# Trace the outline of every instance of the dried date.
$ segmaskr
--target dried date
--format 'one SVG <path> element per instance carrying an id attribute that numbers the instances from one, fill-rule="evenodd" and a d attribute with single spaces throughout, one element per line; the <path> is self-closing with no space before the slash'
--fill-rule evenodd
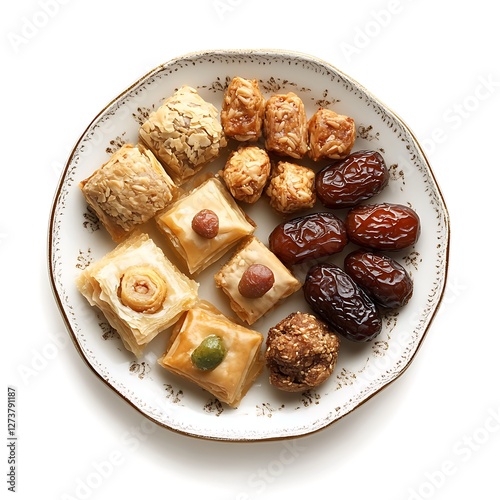
<path id="1" fill-rule="evenodd" d="M 303 289 L 305 299 L 315 313 L 322 319 L 335 331 L 350 340 L 360 342 L 372 340 L 381 332 L 382 323 L 377 308 L 372 300 L 352 279 L 344 270 L 333 264 L 323 263 L 313 266 L 307 273 Z"/>
<path id="2" fill-rule="evenodd" d="M 348 237 L 352 242 L 360 246 L 378 250 L 399 250 L 410 246 L 416 243 L 420 234 L 420 219 L 416 212 L 407 206 L 391 203 L 379 203 L 381 204 L 361 205 L 353 208 L 348 212 L 345 223 Z"/>
<path id="3" fill-rule="evenodd" d="M 286 265 L 294 265 L 310 259 L 323 257 L 342 251 L 348 242 L 344 222 L 333 213 L 321 212 L 295 218 L 280 224 L 272 231 L 269 237 L 269 249 Z"/>
<path id="4" fill-rule="evenodd" d="M 315 183 L 317 197 L 323 205 L 329 208 L 350 208 L 371 197 L 381 192 L 388 183 L 389 179 L 389 173 L 383 157 L 378 152 L 366 150 L 353 153 L 343 160 L 337 161 L 323 168 L 316 176 Z"/>
<path id="5" fill-rule="evenodd" d="M 413 283 L 411 278 L 405 268 L 389 256 L 364 250 L 357 250 L 350 253 L 345 257 L 344 264 L 344 270 L 356 283 L 368 293 L 376 303 L 386 308 L 397 308 L 407 304 L 413 293 Z"/>

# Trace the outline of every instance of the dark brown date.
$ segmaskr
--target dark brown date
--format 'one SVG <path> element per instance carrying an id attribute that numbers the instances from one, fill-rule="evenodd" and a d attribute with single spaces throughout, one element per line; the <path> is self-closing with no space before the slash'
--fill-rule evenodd
<path id="1" fill-rule="evenodd" d="M 381 204 L 363 205 L 352 208 L 347 215 L 345 224 L 349 240 L 360 246 L 378 250 L 399 250 L 415 244 L 420 234 L 420 220 L 416 212 L 407 206 L 389 203 L 379 203 Z"/>
<path id="2" fill-rule="evenodd" d="M 411 278 L 404 267 L 390 257 L 385 255 L 364 250 L 357 250 L 350 253 L 345 257 L 344 264 L 344 270 L 360 287 L 364 289 L 373 300 L 380 305 L 389 309 L 401 307 L 407 303 L 411 297 L 413 292 L 413 283 Z"/>
<path id="3" fill-rule="evenodd" d="M 350 154 L 347 158 L 333 163 L 325 167 L 316 175 L 315 181 L 316 195 L 323 205 L 329 208 L 347 208 L 352 207 L 382 191 L 389 181 L 389 173 L 382 155 L 375 151 L 361 151 Z"/>
<path id="4" fill-rule="evenodd" d="M 295 218 L 280 224 L 272 231 L 269 237 L 269 249 L 286 265 L 294 265 L 310 259 L 323 257 L 342 251 L 348 242 L 345 226 L 342 220 L 332 213 L 321 212 Z"/>
<path id="5" fill-rule="evenodd" d="M 382 325 L 381 319 L 374 302 L 368 296 L 352 279 L 344 270 L 333 264 L 322 263 L 314 266 L 307 273 L 303 289 L 305 299 L 315 313 L 335 331 L 350 340 L 358 342 L 369 341 L 380 333 Z"/>

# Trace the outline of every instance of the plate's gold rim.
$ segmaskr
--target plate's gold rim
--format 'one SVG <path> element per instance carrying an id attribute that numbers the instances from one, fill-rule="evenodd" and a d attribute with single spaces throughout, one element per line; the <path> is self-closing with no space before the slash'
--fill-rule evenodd
<path id="1" fill-rule="evenodd" d="M 449 212 L 441 190 L 428 159 L 416 136 L 403 119 L 382 101 L 354 79 L 330 63 L 320 58 L 303 52 L 278 49 L 207 49 L 207 50 L 188 52 L 183 55 L 173 58 L 157 66 L 135 81 L 113 99 L 93 118 L 75 143 L 60 175 L 59 181 L 52 200 L 47 235 L 47 265 L 52 292 L 59 310 L 72 341 L 83 360 L 88 367 L 103 383 L 146 418 L 159 426 L 182 435 L 203 440 L 244 443 L 251 442 L 277 441 L 307 437 L 325 429 L 351 413 L 400 378 L 413 361 L 423 342 L 441 306 L 448 279 L 449 267 L 450 239 L 451 234 Z M 316 429 L 306 432 L 293 435 L 264 437 L 260 438 L 244 438 L 212 436 L 187 432 L 168 425 L 157 420 L 152 416 L 148 414 L 100 374 L 96 370 L 84 353 L 71 326 L 58 291 L 52 263 L 54 251 L 52 237 L 54 232 L 55 214 L 58 200 L 61 194 L 64 179 L 75 154 L 76 149 L 91 128 L 107 110 L 133 89 L 150 78 L 156 73 L 182 60 L 212 55 L 218 55 L 228 57 L 232 55 L 245 56 L 257 55 L 278 56 L 306 60 L 329 69 L 346 79 L 389 112 L 411 136 L 424 160 L 429 174 L 441 203 L 443 220 L 445 225 L 446 243 L 442 285 L 439 294 L 439 299 L 430 317 L 414 352 L 411 357 L 399 372 L 389 381 L 359 402 L 347 412 Z"/>

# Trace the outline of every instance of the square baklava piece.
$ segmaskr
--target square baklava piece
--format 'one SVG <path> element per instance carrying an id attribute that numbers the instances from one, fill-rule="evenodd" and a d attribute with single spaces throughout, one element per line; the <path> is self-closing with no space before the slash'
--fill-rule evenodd
<path id="1" fill-rule="evenodd" d="M 260 333 L 234 323 L 208 302 L 200 302 L 197 306 L 189 310 L 177 323 L 168 342 L 166 353 L 159 360 L 159 364 L 169 371 L 190 381 L 209 392 L 222 402 L 236 408 L 262 370 L 264 361 L 262 351 L 263 337 Z"/>
<path id="2" fill-rule="evenodd" d="M 301 284 L 276 256 L 256 237 L 251 236 L 244 241 L 231 258 L 214 277 L 216 286 L 222 289 L 229 299 L 231 307 L 242 320 L 251 325 L 276 306 L 280 301 L 289 296 L 301 288 Z"/>
<path id="3" fill-rule="evenodd" d="M 201 271 L 217 260 L 231 247 L 244 237 L 254 232 L 255 225 L 237 204 L 219 179 L 212 177 L 168 207 L 166 211 L 156 217 L 156 221 L 160 229 L 165 235 L 173 250 L 182 258 L 191 274 L 195 274 Z"/>
<path id="4" fill-rule="evenodd" d="M 195 305 L 198 300 L 198 284 L 181 273 L 165 256 L 163 252 L 146 233 L 134 233 L 101 259 L 89 265 L 78 277 L 76 283 L 79 290 L 92 306 L 98 306 L 112 327 L 117 330 L 126 348 L 138 357 L 142 355 L 144 346 L 161 332 L 174 324 L 183 312 Z"/>
<path id="5" fill-rule="evenodd" d="M 140 138 L 156 155 L 175 182 L 180 185 L 196 174 L 205 165 L 216 158 L 227 144 L 219 118 L 218 110 L 213 104 L 204 100 L 193 87 L 184 85 L 168 98 L 164 102 L 158 109 L 150 114 L 147 120 L 141 127 L 139 131 Z"/>
<path id="6" fill-rule="evenodd" d="M 148 150 L 140 145 L 125 144 L 111 156 L 109 160 L 105 163 L 90 176 L 79 184 L 86 201 L 115 242 L 120 242 L 137 227 L 149 220 L 162 210 L 172 201 L 176 188 L 172 180 L 166 173 L 154 155 Z"/>

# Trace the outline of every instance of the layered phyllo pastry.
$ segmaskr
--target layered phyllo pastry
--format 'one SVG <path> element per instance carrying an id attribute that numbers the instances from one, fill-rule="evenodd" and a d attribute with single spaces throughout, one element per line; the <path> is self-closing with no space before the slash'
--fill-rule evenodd
<path id="1" fill-rule="evenodd" d="M 119 334 L 126 348 L 139 357 L 142 353 L 143 349 L 155 336 L 175 323 L 182 313 L 195 305 L 198 299 L 198 284 L 181 273 L 165 256 L 163 252 L 147 234 L 137 232 L 133 234 L 102 258 L 88 266 L 78 277 L 76 283 L 78 288 L 92 306 L 98 306 L 110 324 Z"/>
<path id="2" fill-rule="evenodd" d="M 347 116 L 338 114 L 332 110 L 321 108 L 312 116 L 308 123 L 309 143 L 310 150 L 308 155 L 315 161 L 323 159 L 342 159 L 349 155 L 354 145 L 356 134 L 355 122 L 352 118 Z"/>
<path id="3" fill-rule="evenodd" d="M 307 120 L 304 105 L 299 96 L 292 92 L 285 94 L 276 94 L 270 97 L 266 103 L 264 118 L 264 126 L 265 146 L 268 151 L 283 156 L 289 156 L 298 159 L 303 157 L 308 152 L 308 139 Z"/>
<path id="4" fill-rule="evenodd" d="M 169 174 L 177 184 L 182 184 L 194 175 L 205 165 L 216 158 L 227 143 L 221 125 L 217 108 L 212 104 L 204 100 L 193 87 L 185 85 L 180 88 L 155 111 L 150 114 L 147 120 L 141 127 L 139 131 L 140 139 L 154 152 Z"/>
<path id="5" fill-rule="evenodd" d="M 221 122 L 226 136 L 231 137 L 239 141 L 256 141 L 261 137 L 264 112 L 265 108 L 265 99 L 260 90 L 257 79 L 247 79 L 237 76 L 229 84 L 225 92 L 222 105 L 221 116 Z"/>
<path id="6" fill-rule="evenodd" d="M 301 288 L 301 284 L 276 256 L 256 237 L 252 236 L 244 240 L 231 258 L 214 277 L 216 286 L 222 289 L 229 299 L 231 308 L 242 320 L 251 325 L 272 309 L 283 299 L 289 296 Z"/>
<path id="7" fill-rule="evenodd" d="M 171 202 L 176 188 L 172 180 L 167 174 L 153 154 L 141 145 L 126 144 L 113 154 L 110 159 L 85 180 L 81 181 L 79 185 L 88 204 L 115 242 L 120 242 L 133 230 L 153 217 Z"/>
<path id="8" fill-rule="evenodd" d="M 200 302 L 197 306 L 189 310 L 177 323 L 168 342 L 166 353 L 159 360 L 159 364 L 169 371 L 186 379 L 204 389 L 221 401 L 232 407 L 237 407 L 263 368 L 264 361 L 261 349 L 263 337 L 260 333 L 234 323 L 209 303 Z"/>
<path id="9" fill-rule="evenodd" d="M 189 273 L 195 274 L 201 271 L 217 260 L 228 250 L 244 237 L 254 232 L 255 225 L 237 204 L 219 179 L 212 177 L 190 192 L 169 206 L 166 211 L 156 217 L 156 221 L 160 229 L 165 235 L 172 248 L 182 259 L 186 263 Z"/>

